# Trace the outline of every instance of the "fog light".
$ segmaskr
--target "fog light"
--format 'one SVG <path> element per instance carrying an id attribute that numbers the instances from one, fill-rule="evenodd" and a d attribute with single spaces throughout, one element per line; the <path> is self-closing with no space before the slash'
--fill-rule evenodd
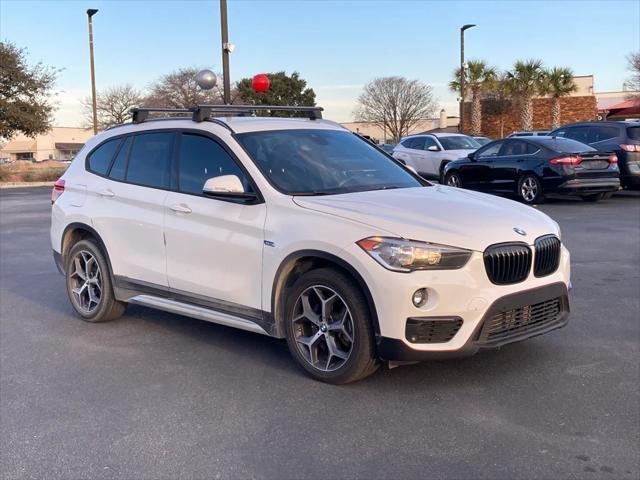
<path id="1" fill-rule="evenodd" d="M 428 298 L 427 290 L 424 288 L 422 288 L 415 291 L 412 297 L 412 301 L 415 307 L 420 307 L 424 306 L 427 302 Z"/>

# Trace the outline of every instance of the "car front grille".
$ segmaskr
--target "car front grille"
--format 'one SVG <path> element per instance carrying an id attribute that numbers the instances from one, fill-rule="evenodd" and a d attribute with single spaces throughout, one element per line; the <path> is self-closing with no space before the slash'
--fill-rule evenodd
<path id="1" fill-rule="evenodd" d="M 484 261 L 487 274 L 492 283 L 500 285 L 506 285 L 520 282 L 527 278 L 531 267 L 532 257 L 531 250 L 526 244 L 520 243 L 505 243 L 493 245 L 487 248 L 484 253 Z"/>
<path id="2" fill-rule="evenodd" d="M 534 276 L 541 277 L 549 275 L 555 272 L 559 266 L 561 251 L 561 242 L 556 236 L 550 235 L 549 236 L 539 237 L 535 242 Z"/>
<path id="3" fill-rule="evenodd" d="M 406 323 L 405 334 L 407 340 L 412 343 L 444 343 L 450 341 L 461 328 L 463 321 L 460 317 L 444 317 L 440 318 L 436 317 L 424 318 L 408 318 Z"/>
<path id="4" fill-rule="evenodd" d="M 503 344 L 523 336 L 533 336 L 537 332 L 541 333 L 556 325 L 560 326 L 565 319 L 568 311 L 568 304 L 565 297 L 559 297 L 531 305 L 527 305 L 495 313 L 487 318 L 479 334 L 478 343 L 488 347 L 494 344 Z"/>

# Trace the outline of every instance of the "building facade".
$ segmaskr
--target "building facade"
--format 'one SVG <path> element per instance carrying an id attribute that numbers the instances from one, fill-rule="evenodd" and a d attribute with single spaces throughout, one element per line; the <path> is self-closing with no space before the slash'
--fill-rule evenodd
<path id="1" fill-rule="evenodd" d="M 34 161 L 56 160 L 60 161 L 71 160 L 93 134 L 93 130 L 89 129 L 70 127 L 52 127 L 51 131 L 33 138 L 27 137 L 21 134 L 18 135 L 4 145 L 0 151 L 0 159 L 7 159 L 11 161 L 21 160 Z"/>

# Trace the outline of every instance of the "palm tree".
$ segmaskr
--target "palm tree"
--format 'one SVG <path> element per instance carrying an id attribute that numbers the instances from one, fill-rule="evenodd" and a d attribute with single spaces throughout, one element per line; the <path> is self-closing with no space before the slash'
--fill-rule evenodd
<path id="1" fill-rule="evenodd" d="M 568 95 L 577 90 L 577 86 L 574 81 L 573 76 L 573 72 L 570 68 L 560 67 L 555 67 L 550 70 L 545 71 L 541 92 L 547 95 L 550 95 L 552 99 L 551 114 L 551 128 L 556 130 L 560 125 L 560 117 L 561 113 L 560 98 Z"/>
<path id="2" fill-rule="evenodd" d="M 543 84 L 544 74 L 542 61 L 538 60 L 528 60 L 526 61 L 517 61 L 512 71 L 508 72 L 507 79 L 510 92 L 519 98 L 520 104 L 520 121 L 521 129 L 527 131 L 532 130 L 533 117 L 532 98 L 540 93 Z"/>
<path id="3" fill-rule="evenodd" d="M 477 136 L 481 135 L 482 112 L 481 103 L 481 99 L 483 92 L 492 88 L 495 82 L 497 76 L 497 72 L 495 68 L 489 66 L 481 60 L 469 61 L 465 70 L 465 86 L 471 93 L 472 110 L 471 113 L 471 125 L 470 134 Z M 454 79 L 449 85 L 452 91 L 460 91 L 461 70 L 457 69 L 454 73 Z"/>

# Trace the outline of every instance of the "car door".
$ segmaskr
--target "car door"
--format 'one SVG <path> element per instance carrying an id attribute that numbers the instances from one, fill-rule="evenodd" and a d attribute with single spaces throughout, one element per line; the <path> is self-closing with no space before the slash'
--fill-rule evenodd
<path id="1" fill-rule="evenodd" d="M 166 266 L 169 285 L 171 290 L 185 295 L 195 301 L 201 301 L 213 308 L 234 313 L 249 312 L 251 317 L 261 311 L 261 271 L 266 205 L 261 201 L 251 202 L 205 196 L 202 192 L 205 181 L 216 176 L 237 175 L 248 192 L 256 189 L 235 157 L 222 141 L 212 136 L 195 133 L 182 132 L 178 140 L 175 191 L 170 192 L 165 201 Z"/>
<path id="2" fill-rule="evenodd" d="M 424 137 L 425 141 L 424 148 L 424 156 L 427 162 L 425 162 L 429 169 L 428 173 L 433 177 L 439 178 L 440 174 L 440 165 L 442 161 L 442 147 L 435 138 L 430 136 Z"/>
<path id="3" fill-rule="evenodd" d="M 460 169 L 463 185 L 467 188 L 482 191 L 488 191 L 490 187 L 490 171 L 493 161 L 497 157 L 504 142 L 503 140 L 490 143 L 476 151 L 470 161 L 461 165 Z"/>
<path id="4" fill-rule="evenodd" d="M 515 192 L 517 182 L 519 177 L 519 173 L 523 168 L 532 158 L 539 149 L 534 145 L 524 140 L 509 139 L 505 141 L 498 155 L 490 162 L 489 183 L 489 191 L 495 192 L 506 193 Z"/>
<path id="5" fill-rule="evenodd" d="M 107 172 L 102 176 L 95 176 L 88 188 L 87 201 L 91 202 L 92 223 L 106 246 L 117 283 L 130 281 L 147 283 L 163 287 L 167 287 L 163 230 L 164 216 L 164 201 L 170 185 L 171 167 L 174 146 L 175 132 L 167 131 L 150 131 L 120 138 L 118 148 Z"/>

